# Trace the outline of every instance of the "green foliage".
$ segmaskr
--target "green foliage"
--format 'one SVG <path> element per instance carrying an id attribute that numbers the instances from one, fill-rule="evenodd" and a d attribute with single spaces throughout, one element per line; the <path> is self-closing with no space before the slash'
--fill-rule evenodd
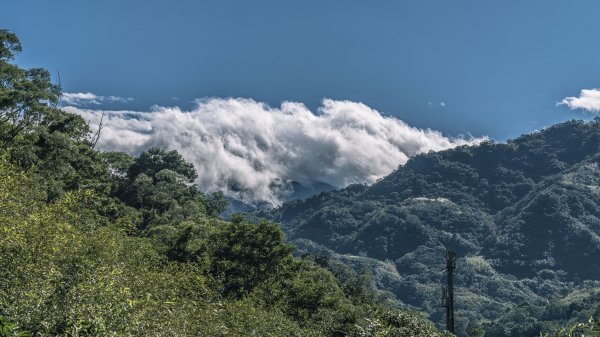
<path id="1" fill-rule="evenodd" d="M 592 336 L 600 336 L 600 324 L 591 317 L 586 323 L 576 323 L 570 326 L 566 327 L 560 328 L 552 333 L 540 333 L 540 337 L 549 337 L 553 336 L 558 337 L 569 337 Z"/>
<path id="2" fill-rule="evenodd" d="M 185 181 L 192 184 L 197 177 L 197 174 L 192 164 L 184 160 L 182 156 L 177 151 L 165 151 L 159 148 L 154 147 L 146 151 L 139 155 L 128 169 L 128 176 L 132 177 L 136 177 L 142 174 L 151 177 L 155 177 L 160 171 L 167 170 L 174 172 L 178 175 Z"/>
<path id="3" fill-rule="evenodd" d="M 22 47 L 18 38 L 15 34 L 6 29 L 0 29 L 0 59 L 7 60 L 12 60 L 16 53 L 22 52 Z"/>
<path id="4" fill-rule="evenodd" d="M 216 216 L 222 212 L 228 204 L 221 193 L 217 192 L 206 196 L 197 189 L 193 184 L 197 174 L 192 164 L 186 161 L 175 151 L 167 151 L 157 148 L 152 148 L 143 152 L 138 157 L 133 158 L 123 153 L 113 152 L 100 153 L 100 157 L 112 174 L 112 194 L 127 205 L 140 211 L 142 220 L 140 225 L 141 229 L 150 229 L 155 226 L 180 223 L 185 220 L 198 220 L 206 216 Z"/>
<path id="5" fill-rule="evenodd" d="M 0 247 L 0 262 L 4 267 L 0 272 L 0 312 L 23 328 L 36 334 L 65 335 L 148 335 L 160 330 L 163 335 L 215 335 L 220 333 L 222 324 L 235 335 L 242 335 L 246 328 L 265 332 L 273 330 L 265 335 L 308 335 L 291 320 L 280 314 L 255 307 L 246 301 L 221 301 L 218 293 L 210 287 L 212 282 L 199 264 L 169 262 L 152 244 L 149 239 L 130 237 L 120 229 L 95 222 L 84 210 L 92 205 L 89 201 L 97 197 L 90 191 L 66 194 L 55 203 L 46 205 L 42 197 L 36 195 L 35 181 L 3 161 L 0 165 L 0 234 L 3 238 Z M 229 320 L 236 316 L 240 321 Z"/>
<path id="6" fill-rule="evenodd" d="M 28 337 L 32 335 L 28 332 L 22 331 L 17 327 L 17 325 L 11 323 L 6 319 L 5 318 L 0 316 L 0 337 Z"/>
<path id="7" fill-rule="evenodd" d="M 45 120 L 46 115 L 52 112 L 53 108 L 50 104 L 57 104 L 61 88 L 51 83 L 49 72 L 42 68 L 22 69 L 15 65 L 10 63 L 16 54 L 21 51 L 21 45 L 16 35 L 3 28 L 0 32 L 0 148 L 4 148 L 17 137 Z"/>
<path id="8" fill-rule="evenodd" d="M 370 314 L 370 309 L 344 291 L 344 286 L 332 273 L 310 261 L 295 260 L 291 255 L 292 247 L 285 243 L 282 231 L 271 222 L 250 223 L 237 216 L 231 223 L 214 218 L 172 226 L 157 227 L 150 237 L 132 237 L 96 212 L 99 197 L 91 190 L 69 192 L 51 204 L 46 204 L 43 188 L 38 187 L 35 177 L 18 169 L 2 159 L 0 169 L 0 257 L 0 312 L 14 324 L 2 323 L 17 335 L 20 330 L 40 335 L 156 335 L 180 336 L 195 335 L 221 335 L 244 336 L 250 333 L 262 336 L 344 336 L 357 334 L 358 328 Z M 363 293 L 354 288 L 351 293 Z"/>
<path id="9" fill-rule="evenodd" d="M 70 190 L 84 187 L 93 188 L 99 191 L 108 188 L 108 170 L 98 162 L 98 153 L 93 150 L 86 137 L 89 131 L 88 126 L 80 116 L 67 113 L 56 107 L 60 98 L 60 88 L 51 82 L 49 71 L 39 68 L 23 69 L 10 62 L 21 49 L 18 39 L 15 35 L 5 30 L 0 30 L 0 104 L 0 149 L 10 149 L 10 156 L 12 161 L 25 169 L 33 167 L 46 186 L 48 200 L 53 200 Z"/>
<path id="10" fill-rule="evenodd" d="M 477 327 L 470 328 L 468 336 L 471 337 L 484 337 L 486 334 L 485 330 L 481 327 Z"/>
<path id="11" fill-rule="evenodd" d="M 211 194 L 206 197 L 204 202 L 207 213 L 210 216 L 218 216 L 225 211 L 229 203 L 225 198 L 222 192 L 218 191 Z"/>
<path id="12" fill-rule="evenodd" d="M 298 264 L 289 277 L 278 279 L 272 289 L 276 290 L 273 294 L 267 295 L 268 289 L 261 289 L 268 300 L 268 304 L 281 306 L 286 314 L 303 325 L 319 331 L 324 331 L 327 336 L 347 336 L 355 332 L 355 325 L 358 321 L 361 308 L 352 305 L 344 293 L 335 277 L 329 272 L 311 263 L 304 262 Z"/>
<path id="13" fill-rule="evenodd" d="M 405 336 L 426 337 L 431 337 L 454 336 L 447 332 L 440 332 L 429 322 L 423 318 L 420 314 L 407 311 L 396 311 L 394 312 L 386 311 L 378 314 L 373 318 L 367 321 L 369 323 L 364 327 L 360 328 L 359 336 L 388 337 L 401 337 Z"/>
<path id="14" fill-rule="evenodd" d="M 470 330 L 481 326 L 487 336 L 535 336 L 542 330 L 566 323 L 580 313 L 555 304 L 575 289 L 589 295 L 594 294 L 581 283 L 600 279 L 600 189 L 600 117 L 590 122 L 571 121 L 500 144 L 485 142 L 478 146 L 466 146 L 440 152 L 417 155 L 401 167 L 371 186 L 353 185 L 339 191 L 326 192 L 304 200 L 290 202 L 279 208 L 257 212 L 254 216 L 280 222 L 293 243 L 299 244 L 301 253 L 322 254 L 356 268 L 368 267 L 378 289 L 393 294 L 397 303 L 410 305 L 430 313 L 433 320 L 442 326 L 444 317 L 439 298 L 440 285 L 443 278 L 445 248 L 451 248 L 459 254 L 456 276 L 457 329 L 459 335 L 468 335 Z M 547 312 L 549 302 L 556 310 Z M 588 309 L 593 311 L 594 305 L 588 302 Z"/>
<path id="15" fill-rule="evenodd" d="M 554 299 L 549 302 L 542 305 L 538 304 L 522 304 L 508 312 L 499 319 L 494 322 L 488 323 L 483 326 L 486 331 L 486 336 L 507 336 L 524 335 L 539 336 L 540 332 L 544 332 L 552 336 L 557 332 L 562 331 L 562 333 L 577 325 L 586 326 L 579 322 L 584 321 L 597 329 L 597 322 L 593 321 L 589 322 L 589 317 L 597 317 L 600 313 L 600 294 L 598 291 L 598 281 L 593 282 L 587 281 L 573 288 L 573 291 L 559 298 Z M 586 336 L 596 336 L 597 334 L 586 334 Z"/>
<path id="16" fill-rule="evenodd" d="M 228 296 L 240 296 L 249 292 L 268 278 L 278 278 L 285 272 L 286 266 L 291 263 L 293 247 L 284 243 L 284 234 L 277 225 L 263 221 L 256 223 L 251 223 L 238 219 L 231 222 L 225 223 L 218 233 L 211 238 L 216 246 L 212 254 L 213 258 L 211 262 L 211 272 L 222 281 L 224 294 Z"/>

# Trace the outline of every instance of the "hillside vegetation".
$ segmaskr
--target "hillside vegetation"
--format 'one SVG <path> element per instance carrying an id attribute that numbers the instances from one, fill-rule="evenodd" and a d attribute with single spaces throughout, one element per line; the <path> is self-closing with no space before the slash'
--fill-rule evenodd
<path id="1" fill-rule="evenodd" d="M 91 135 L 84 119 L 57 109 L 61 88 L 51 83 L 48 71 L 41 69 L 23 69 L 12 63 L 13 55 L 22 49 L 16 36 L 5 29 L 0 32 L 0 336 L 380 336 L 444 336 L 422 314 L 392 308 L 382 295 L 372 291 L 367 278 L 342 264 L 325 264 L 309 255 L 299 259 L 293 256 L 294 247 L 287 243 L 278 225 L 265 221 L 250 222 L 238 215 L 225 222 L 217 216 L 226 205 L 221 194 L 204 194 L 193 185 L 197 172 L 177 152 L 153 148 L 134 157 L 124 153 L 94 151 L 99 134 Z"/>
<path id="2" fill-rule="evenodd" d="M 600 118 L 589 122 L 570 121 L 499 144 L 489 141 L 477 146 L 466 146 L 440 152 L 417 155 L 392 173 L 371 186 L 353 185 L 339 191 L 326 192 L 304 200 L 289 202 L 276 209 L 259 212 L 260 216 L 282 224 L 289 237 L 305 251 L 339 260 L 360 270 L 370 270 L 379 289 L 390 292 L 401 303 L 426 311 L 441 327 L 444 310 L 440 305 L 440 287 L 444 279 L 446 247 L 456 251 L 459 257 L 456 274 L 459 335 L 467 335 L 470 330 L 485 331 L 485 336 L 538 336 L 541 331 L 552 331 L 563 324 L 599 316 L 600 240 Z"/>

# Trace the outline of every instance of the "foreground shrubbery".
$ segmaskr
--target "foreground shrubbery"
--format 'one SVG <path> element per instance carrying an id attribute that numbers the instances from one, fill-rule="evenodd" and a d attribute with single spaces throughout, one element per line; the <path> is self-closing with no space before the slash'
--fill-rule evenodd
<path id="1" fill-rule="evenodd" d="M 291 254 L 291 247 L 284 242 L 282 233 L 275 225 L 264 222 L 252 225 L 239 217 L 230 222 L 210 217 L 183 222 L 169 229 L 152 231 L 152 236 L 131 235 L 132 223 L 126 218 L 108 219 L 98 213 L 96 209 L 106 201 L 89 189 L 68 192 L 52 203 L 47 204 L 44 189 L 32 175 L 21 171 L 3 159 L 0 163 L 0 264 L 0 314 L 14 325 L 10 330 L 31 332 L 37 335 L 116 335 L 213 336 L 223 335 L 290 336 L 342 336 L 349 335 L 372 336 L 402 336 L 405 330 L 428 337 L 437 330 L 425 319 L 417 315 L 394 311 L 380 316 L 377 303 L 357 299 L 344 292 L 342 283 L 330 272 L 309 259 L 294 259 Z M 390 317 L 410 317 L 403 320 Z"/>

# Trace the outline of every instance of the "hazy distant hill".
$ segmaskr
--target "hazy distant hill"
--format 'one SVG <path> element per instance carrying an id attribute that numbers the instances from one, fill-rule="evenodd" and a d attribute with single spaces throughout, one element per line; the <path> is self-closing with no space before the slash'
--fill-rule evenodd
<path id="1" fill-rule="evenodd" d="M 486 322 L 487 336 L 516 336 L 539 335 L 539 330 L 555 323 L 600 312 L 592 300 L 600 274 L 600 118 L 590 122 L 570 121 L 499 144 L 486 142 L 478 146 L 457 148 L 440 152 L 418 155 L 386 177 L 371 186 L 353 185 L 341 190 L 322 193 L 305 200 L 289 202 L 274 210 L 262 211 L 260 215 L 282 223 L 289 236 L 305 251 L 326 255 L 358 267 L 370 269 L 379 288 L 390 291 L 402 302 L 428 311 L 436 322 L 443 323 L 443 310 L 440 306 L 439 290 L 444 274 L 444 247 L 454 249 L 460 257 L 457 270 L 458 298 L 457 324 L 464 334 L 469 328 Z"/>
<path id="2" fill-rule="evenodd" d="M 295 181 L 290 182 L 291 189 L 290 194 L 283 200 L 289 201 L 307 198 L 320 193 L 330 191 L 336 189 L 332 186 L 323 182 L 317 182 L 311 185 L 307 186 Z M 225 197 L 228 203 L 227 208 L 221 215 L 222 217 L 227 218 L 236 213 L 251 212 L 260 209 L 265 209 L 269 207 L 267 203 L 252 205 L 231 197 Z"/>

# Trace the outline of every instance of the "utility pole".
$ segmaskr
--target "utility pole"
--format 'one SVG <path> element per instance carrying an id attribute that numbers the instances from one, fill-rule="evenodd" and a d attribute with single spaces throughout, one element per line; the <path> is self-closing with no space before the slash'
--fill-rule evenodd
<path id="1" fill-rule="evenodd" d="M 456 253 L 451 250 L 447 249 L 447 287 L 442 287 L 442 306 L 446 307 L 447 311 L 446 316 L 447 330 L 452 333 L 455 333 L 454 324 L 454 301 L 453 278 L 453 273 L 456 266 Z"/>

